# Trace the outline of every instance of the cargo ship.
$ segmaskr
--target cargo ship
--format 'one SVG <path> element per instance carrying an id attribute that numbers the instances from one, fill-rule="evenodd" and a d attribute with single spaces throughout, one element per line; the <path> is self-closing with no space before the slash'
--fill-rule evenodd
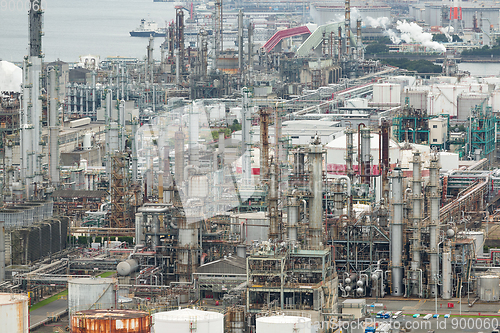
<path id="1" fill-rule="evenodd" d="M 141 19 L 141 23 L 139 27 L 137 29 L 130 31 L 130 36 L 135 37 L 166 37 L 166 29 L 164 28 L 158 28 L 158 26 L 154 21 L 150 21 L 145 19 Z"/>

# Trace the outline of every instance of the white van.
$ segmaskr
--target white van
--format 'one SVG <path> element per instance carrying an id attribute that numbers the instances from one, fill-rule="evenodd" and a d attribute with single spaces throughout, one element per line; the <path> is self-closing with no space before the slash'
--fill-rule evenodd
<path id="1" fill-rule="evenodd" d="M 430 320 L 428 319 L 432 318 L 432 314 L 428 314 L 424 316 L 423 319 L 424 320 Z"/>

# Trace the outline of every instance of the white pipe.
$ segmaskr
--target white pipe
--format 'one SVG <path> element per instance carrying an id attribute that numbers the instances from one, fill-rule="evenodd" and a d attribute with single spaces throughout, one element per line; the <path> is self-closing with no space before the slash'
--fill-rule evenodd
<path id="1" fill-rule="evenodd" d="M 345 175 L 327 174 L 327 178 L 334 179 L 342 179 L 346 180 L 347 186 L 347 195 L 350 195 L 351 191 L 351 182 L 349 177 Z"/>

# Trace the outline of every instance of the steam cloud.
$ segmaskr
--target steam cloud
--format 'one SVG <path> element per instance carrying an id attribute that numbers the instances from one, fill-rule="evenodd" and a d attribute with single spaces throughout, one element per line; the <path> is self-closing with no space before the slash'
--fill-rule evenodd
<path id="1" fill-rule="evenodd" d="M 414 22 L 409 23 L 405 21 L 399 21 L 398 19 L 396 28 L 401 32 L 401 39 L 408 43 L 416 42 L 422 45 L 436 50 L 442 52 L 446 52 L 446 48 L 440 43 L 432 40 L 432 34 L 423 31 L 423 29 Z M 396 43 L 394 39 L 392 43 Z"/>

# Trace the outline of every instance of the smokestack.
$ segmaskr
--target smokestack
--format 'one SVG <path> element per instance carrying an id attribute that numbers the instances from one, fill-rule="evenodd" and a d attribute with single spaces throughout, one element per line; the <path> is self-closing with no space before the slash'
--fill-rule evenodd
<path id="1" fill-rule="evenodd" d="M 238 56 L 239 70 L 240 74 L 243 73 L 244 68 L 243 55 L 243 12 L 240 8 L 238 15 Z"/>
<path id="2" fill-rule="evenodd" d="M 310 249 L 322 249 L 322 224 L 323 210 L 322 206 L 323 194 L 323 171 L 322 167 L 323 163 L 323 157 L 324 151 L 319 137 L 316 134 L 316 136 L 309 146 L 310 181 L 310 188 L 312 195 L 310 202 L 309 213 L 310 218 L 309 223 L 309 245 Z"/>
<path id="3" fill-rule="evenodd" d="M 345 23 L 346 49 L 346 55 L 349 55 L 350 53 L 350 31 L 351 33 L 350 24 L 350 0 L 346 0 L 345 3 Z"/>
<path id="4" fill-rule="evenodd" d="M 362 23 L 361 19 L 358 19 L 357 22 L 357 37 L 356 46 L 358 59 L 362 60 L 363 56 L 362 51 L 363 53 L 363 49 L 361 45 L 362 41 L 362 37 L 361 32 L 362 34 L 361 27 L 361 23 Z"/>
<path id="5" fill-rule="evenodd" d="M 430 236 L 429 252 L 430 260 L 430 274 L 429 279 L 430 283 L 431 297 L 435 297 L 437 292 L 437 286 L 439 271 L 439 253 L 438 242 L 440 215 L 439 210 L 440 206 L 439 183 L 439 158 L 437 153 L 432 153 L 431 156 L 429 168 L 430 209 L 430 224 L 429 222 Z"/>
<path id="6" fill-rule="evenodd" d="M 393 197 L 392 202 L 393 210 L 393 214 L 391 222 L 391 243 L 392 273 L 392 296 L 403 296 L 403 279 L 404 275 L 402 262 L 403 244 L 403 185 L 402 181 L 403 175 L 400 168 L 395 168 L 392 174 L 392 193 Z"/>

